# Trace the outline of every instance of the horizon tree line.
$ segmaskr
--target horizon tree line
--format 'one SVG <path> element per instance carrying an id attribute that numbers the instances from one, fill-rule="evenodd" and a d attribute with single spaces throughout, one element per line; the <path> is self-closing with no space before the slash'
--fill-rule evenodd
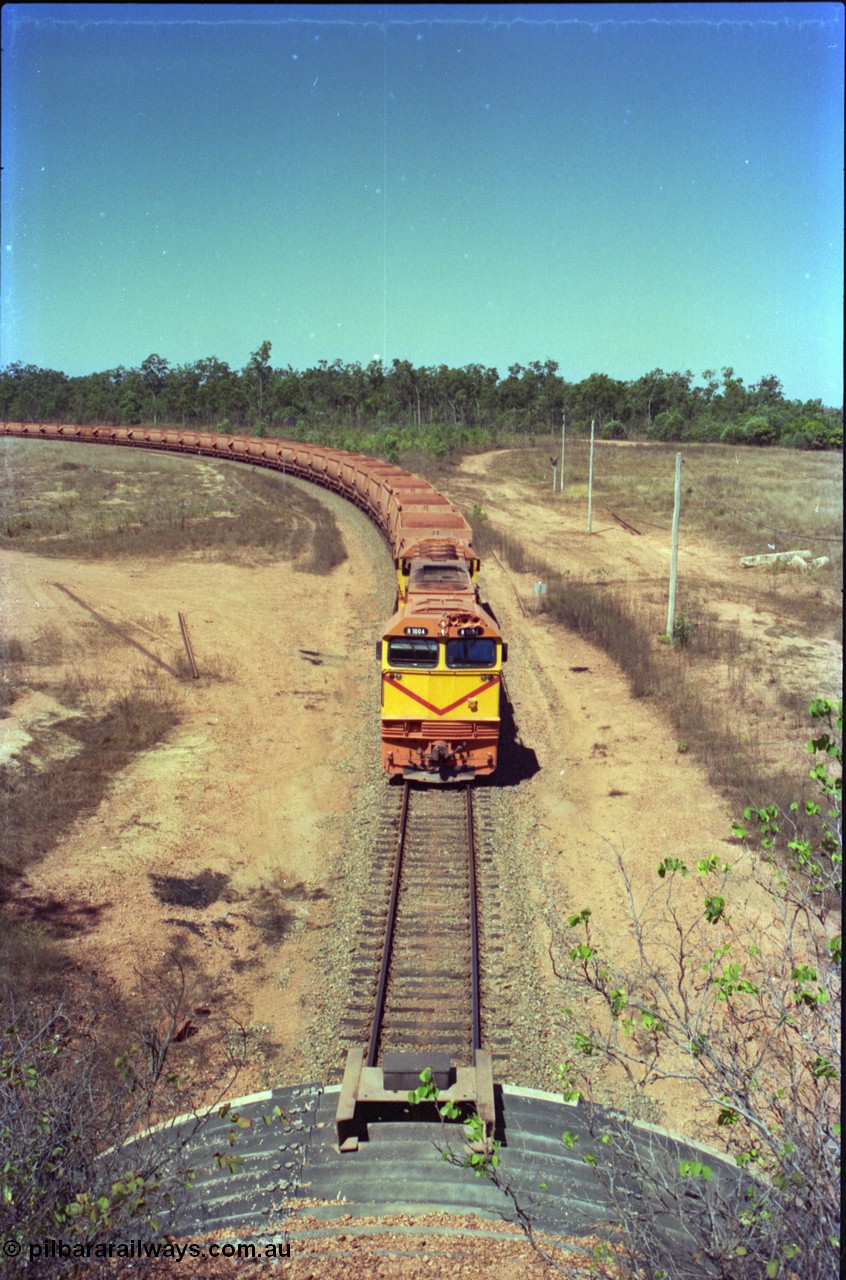
<path id="1" fill-rule="evenodd" d="M 418 445 L 435 449 L 490 442 L 502 436 L 555 434 L 566 416 L 568 432 L 585 433 L 593 420 L 602 439 L 644 438 L 668 441 L 785 444 L 801 448 L 830 448 L 842 445 L 842 409 L 824 405 L 821 399 L 786 400 L 779 377 L 769 373 L 748 386 L 731 366 L 704 370 L 698 382 L 692 371 L 653 370 L 627 382 L 599 372 L 579 381 L 567 381 L 553 359 L 509 366 L 506 376 L 483 364 L 422 366 L 397 358 L 388 367 L 376 358 L 367 365 L 321 360 L 305 370 L 270 365 L 271 342 L 265 340 L 240 371 L 214 356 L 176 365 L 154 352 L 139 365 L 74 376 L 18 361 L 0 369 L 3 420 L 141 424 L 177 424 L 183 427 L 310 439 L 339 447 L 362 448 L 362 436 L 412 435 Z"/>

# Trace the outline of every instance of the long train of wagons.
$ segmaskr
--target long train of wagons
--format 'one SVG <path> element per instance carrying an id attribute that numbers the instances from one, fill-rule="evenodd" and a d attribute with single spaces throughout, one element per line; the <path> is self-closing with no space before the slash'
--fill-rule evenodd
<path id="1" fill-rule="evenodd" d="M 427 481 L 397 466 L 353 453 L 300 443 L 202 432 L 123 426 L 3 422 L 4 436 L 135 447 L 231 459 L 277 470 L 319 484 L 353 502 L 377 524 L 391 546 L 397 578 L 396 608 L 376 646 L 381 670 L 381 717 L 382 763 L 386 772 L 429 783 L 465 781 L 494 772 L 498 760 L 502 667 L 508 652 L 495 620 L 480 600 L 477 584 L 479 561 L 473 550 L 471 528 L 458 510 Z"/>

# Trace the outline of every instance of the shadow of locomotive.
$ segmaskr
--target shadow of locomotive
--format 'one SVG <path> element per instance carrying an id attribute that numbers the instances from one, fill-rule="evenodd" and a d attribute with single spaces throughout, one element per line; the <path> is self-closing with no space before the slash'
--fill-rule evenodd
<path id="1" fill-rule="evenodd" d="M 541 769 L 535 751 L 523 743 L 514 715 L 513 707 L 505 685 L 503 683 L 500 716 L 500 733 L 497 768 L 493 776 L 477 779 L 475 786 L 485 785 L 500 787 L 516 786 L 532 777 Z"/>
<path id="2" fill-rule="evenodd" d="M 516 786 L 534 776 L 541 769 L 535 751 L 524 744 L 515 720 L 513 708 L 503 674 L 503 681 L 501 686 L 500 727 L 497 768 L 493 776 L 476 779 L 475 786 L 488 785 L 496 787 Z M 499 621 L 491 603 L 484 600 L 483 606 L 499 627 Z"/>

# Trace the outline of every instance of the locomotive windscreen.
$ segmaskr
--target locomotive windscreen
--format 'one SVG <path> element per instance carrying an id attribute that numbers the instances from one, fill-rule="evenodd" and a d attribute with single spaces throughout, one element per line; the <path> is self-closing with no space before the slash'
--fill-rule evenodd
<path id="1" fill-rule="evenodd" d="M 472 638 L 470 639 L 449 639 L 446 644 L 446 663 L 449 668 L 465 668 L 488 667 L 493 666 L 496 661 L 496 642 L 490 638 Z"/>
<path id="2" fill-rule="evenodd" d="M 388 641 L 388 664 L 395 667 L 436 667 L 438 662 L 438 641 L 434 639 L 422 639 L 403 637 L 391 637 Z"/>
<path id="3" fill-rule="evenodd" d="M 409 589 L 413 591 L 433 587 L 438 588 L 447 587 L 455 589 L 470 589 L 470 576 L 464 563 L 437 563 L 431 564 L 427 563 L 415 566 L 412 570 L 409 583 Z"/>

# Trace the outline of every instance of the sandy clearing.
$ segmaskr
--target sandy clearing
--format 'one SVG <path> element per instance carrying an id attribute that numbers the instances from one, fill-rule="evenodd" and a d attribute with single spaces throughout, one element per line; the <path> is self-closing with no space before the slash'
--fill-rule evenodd
<path id="1" fill-rule="evenodd" d="M 78 820 L 72 831 L 19 885 L 16 918 L 39 917 L 46 903 L 64 902 L 66 918 L 92 921 L 72 944 L 85 969 L 102 975 L 125 995 L 142 971 L 173 946 L 189 958 L 198 1002 L 255 1029 L 255 1057 L 239 1088 L 265 1084 L 262 1045 L 273 1046 L 272 1080 L 295 1078 L 303 1070 L 299 1042 L 314 979 L 309 963 L 312 947 L 329 914 L 328 889 L 346 815 L 354 802 L 357 774 L 368 762 L 349 758 L 350 730 L 359 717 L 363 683 L 369 672 L 381 591 L 370 527 L 352 511 L 344 530 L 349 559 L 325 578 L 297 572 L 291 565 L 232 565 L 199 560 L 99 563 L 47 561 L 22 553 L 5 554 L 3 592 L 10 629 L 26 646 L 41 635 L 58 660 L 31 670 L 31 678 L 73 679 L 98 704 L 131 687 L 148 687 L 178 698 L 182 720 L 165 742 L 139 756 L 117 777 L 95 815 Z M 28 731 L 63 718 L 68 712 L 45 693 L 33 691 L 16 702 L 0 728 L 12 751 L 24 744 Z M 153 877 L 189 880 L 209 871 L 220 878 L 221 892 L 205 910 L 161 901 Z M 176 681 L 170 673 L 181 653 L 177 612 L 185 613 L 202 679 Z M 204 1074 L 209 1047 L 202 1033 L 178 1048 L 195 1080 Z M 96 617 L 59 589 L 58 582 L 96 612 Z"/>

